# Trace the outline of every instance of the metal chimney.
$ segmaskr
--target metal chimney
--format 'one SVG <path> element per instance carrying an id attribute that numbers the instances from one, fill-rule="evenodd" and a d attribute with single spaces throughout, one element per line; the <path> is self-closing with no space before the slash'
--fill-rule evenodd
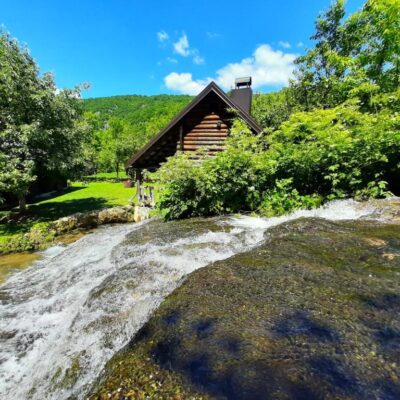
<path id="1" fill-rule="evenodd" d="M 252 77 L 244 77 L 242 78 L 235 78 L 235 89 L 232 90 L 230 96 L 233 101 L 244 111 L 249 114 L 251 109 L 252 93 L 251 85 L 252 83 Z"/>

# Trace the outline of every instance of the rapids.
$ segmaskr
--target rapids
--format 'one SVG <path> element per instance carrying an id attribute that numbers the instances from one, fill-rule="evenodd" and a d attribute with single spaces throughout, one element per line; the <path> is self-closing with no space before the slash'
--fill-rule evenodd
<path id="1" fill-rule="evenodd" d="M 22 399 L 55 399 L 84 398 L 93 381 L 97 379 L 107 361 L 126 344 L 143 325 L 168 294 L 181 284 L 186 275 L 195 270 L 253 248 L 264 241 L 266 231 L 272 227 L 297 218 L 317 217 L 333 220 L 343 220 L 377 218 L 381 217 L 373 203 L 360 204 L 350 200 L 332 202 L 318 210 L 299 211 L 287 216 L 267 219 L 246 216 L 188 220 L 166 223 L 156 220 L 150 220 L 143 223 L 104 227 L 68 246 L 46 254 L 26 269 L 16 272 L 0 288 L 0 397 Z"/>

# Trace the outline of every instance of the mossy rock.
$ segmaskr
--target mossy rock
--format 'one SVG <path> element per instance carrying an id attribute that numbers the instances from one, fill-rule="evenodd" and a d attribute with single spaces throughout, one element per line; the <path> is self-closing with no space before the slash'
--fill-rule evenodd
<path id="1" fill-rule="evenodd" d="M 114 207 L 109 209 L 101 210 L 98 215 L 98 224 L 116 223 L 133 222 L 134 220 L 134 206 L 127 206 L 125 207 Z"/>
<path id="2" fill-rule="evenodd" d="M 72 231 L 73 230 L 77 228 L 78 224 L 78 220 L 77 216 L 73 215 L 73 216 L 64 217 L 57 220 L 52 223 L 53 226 L 57 233 L 57 234 L 61 234 Z"/>
<path id="3" fill-rule="evenodd" d="M 111 359 L 91 392 L 91 399 L 147 398 L 152 399 L 182 398 L 243 399 L 400 399 L 400 250 L 400 225 L 381 225 L 370 222 L 333 222 L 307 219 L 285 224 L 268 232 L 265 243 L 252 250 L 196 271 L 166 299 L 149 321 L 123 350 Z"/>

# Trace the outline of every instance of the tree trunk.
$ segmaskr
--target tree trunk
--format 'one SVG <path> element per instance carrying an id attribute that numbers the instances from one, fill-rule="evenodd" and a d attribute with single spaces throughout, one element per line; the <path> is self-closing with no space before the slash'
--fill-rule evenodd
<path id="1" fill-rule="evenodd" d="M 18 199 L 19 203 L 19 208 L 20 212 L 22 212 L 26 210 L 26 199 L 24 195 L 20 195 Z"/>

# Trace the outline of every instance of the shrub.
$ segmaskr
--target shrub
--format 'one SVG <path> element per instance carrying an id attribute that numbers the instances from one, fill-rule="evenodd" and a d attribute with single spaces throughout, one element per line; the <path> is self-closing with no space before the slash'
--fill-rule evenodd
<path id="1" fill-rule="evenodd" d="M 274 133 L 269 139 L 271 144 L 269 152 L 277 161 L 276 179 L 293 178 L 293 186 L 302 194 L 318 193 L 328 198 L 337 198 L 355 196 L 362 192 L 373 197 L 383 195 L 385 191 L 372 191 L 368 194 L 368 188 L 381 187 L 384 180 L 390 185 L 391 176 L 399 171 L 400 121 L 399 115 L 390 113 L 385 110 L 377 114 L 360 113 L 357 103 L 351 102 L 332 109 L 295 114 Z"/>
<path id="2" fill-rule="evenodd" d="M 298 209 L 309 209 L 317 207 L 322 203 L 323 199 L 321 196 L 315 195 L 307 195 L 301 196 L 297 190 L 292 187 L 292 179 L 287 179 L 276 181 L 276 185 L 273 189 L 266 192 L 263 198 L 259 211 L 262 215 L 269 216 L 280 216 Z"/>

